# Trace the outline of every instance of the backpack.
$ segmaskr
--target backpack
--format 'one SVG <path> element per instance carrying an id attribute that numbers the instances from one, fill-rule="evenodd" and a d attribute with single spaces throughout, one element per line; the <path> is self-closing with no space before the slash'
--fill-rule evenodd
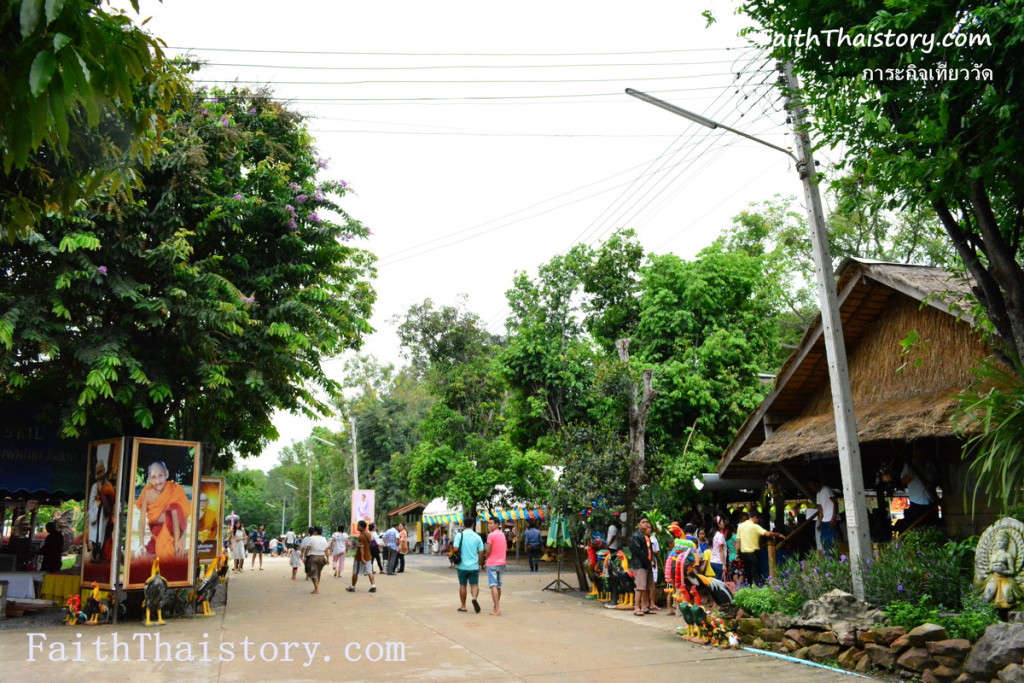
<path id="1" fill-rule="evenodd" d="M 453 563 L 457 565 L 460 564 L 462 559 L 461 554 L 461 546 L 462 542 L 461 540 L 464 532 L 460 530 L 459 535 L 459 547 L 455 547 L 453 544 L 453 550 L 451 554 L 451 559 Z"/>

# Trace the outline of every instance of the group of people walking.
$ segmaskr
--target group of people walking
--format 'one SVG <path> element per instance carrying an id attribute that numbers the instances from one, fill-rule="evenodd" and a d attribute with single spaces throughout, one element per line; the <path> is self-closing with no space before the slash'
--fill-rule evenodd
<path id="1" fill-rule="evenodd" d="M 452 544 L 458 577 L 460 602 L 459 612 L 467 612 L 467 597 L 471 596 L 471 604 L 476 614 L 482 610 L 479 601 L 479 576 L 482 567 L 486 570 L 493 606 L 490 616 L 502 616 L 501 605 L 502 582 L 507 558 L 507 540 L 500 528 L 500 523 L 495 519 L 488 520 L 488 534 L 485 541 L 474 529 L 476 520 L 470 516 L 463 520 L 463 529 L 456 534 Z"/>

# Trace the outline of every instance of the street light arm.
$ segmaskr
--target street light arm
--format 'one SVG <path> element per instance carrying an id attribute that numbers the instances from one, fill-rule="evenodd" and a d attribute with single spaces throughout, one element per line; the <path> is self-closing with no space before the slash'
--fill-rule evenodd
<path id="1" fill-rule="evenodd" d="M 783 153 L 796 163 L 800 163 L 799 159 L 788 149 L 770 143 L 735 129 L 679 107 L 631 88 L 626 88 L 626 94 L 664 109 L 710 129 L 722 129 Z"/>

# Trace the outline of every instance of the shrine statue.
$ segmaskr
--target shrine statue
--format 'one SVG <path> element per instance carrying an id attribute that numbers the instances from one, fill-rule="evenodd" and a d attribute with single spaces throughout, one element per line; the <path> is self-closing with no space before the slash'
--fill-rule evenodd
<path id="1" fill-rule="evenodd" d="M 975 553 L 975 587 L 986 601 L 992 602 L 996 609 L 1006 611 L 1024 604 L 1024 523 L 1012 518 L 1003 518 L 985 530 L 980 539 Z"/>

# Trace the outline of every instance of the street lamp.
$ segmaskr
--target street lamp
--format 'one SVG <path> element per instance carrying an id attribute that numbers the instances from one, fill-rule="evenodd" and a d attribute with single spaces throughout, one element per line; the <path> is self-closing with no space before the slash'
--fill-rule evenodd
<path id="1" fill-rule="evenodd" d="M 829 252 L 821 199 L 815 177 L 815 165 L 808 136 L 803 131 L 803 106 L 792 98 L 792 93 L 798 92 L 799 85 L 790 65 L 784 66 L 787 108 L 792 115 L 799 157 L 785 149 L 630 88 L 625 89 L 627 94 L 660 107 L 710 129 L 720 128 L 781 152 L 793 160 L 803 183 L 811 231 L 811 237 L 826 354 L 833 401 L 838 450 L 845 499 L 847 503 L 848 529 L 851 566 L 858 567 L 871 548 L 867 525 L 867 514 L 860 454 L 845 347 L 839 315 L 834 272 Z M 853 593 L 860 601 L 865 599 L 863 580 L 861 573 L 853 570 Z"/>
<path id="2" fill-rule="evenodd" d="M 357 456 L 355 448 L 355 433 L 354 435 L 355 424 L 353 419 L 352 425 L 353 431 L 353 448 L 352 452 L 353 470 L 353 477 L 354 489 L 358 490 L 359 488 L 358 469 Z M 312 438 L 325 444 L 333 446 L 336 448 L 341 449 L 340 445 L 334 442 L 322 438 L 315 435 L 311 435 Z"/>

